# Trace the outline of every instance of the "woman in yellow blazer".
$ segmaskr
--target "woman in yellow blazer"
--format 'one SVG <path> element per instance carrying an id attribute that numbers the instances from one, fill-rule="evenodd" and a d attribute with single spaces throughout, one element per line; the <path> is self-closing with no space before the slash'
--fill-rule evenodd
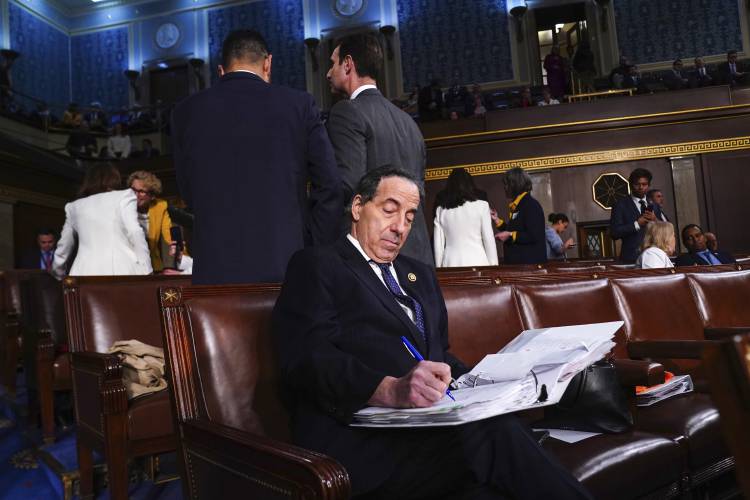
<path id="1" fill-rule="evenodd" d="M 162 241 L 168 248 L 171 243 L 170 229 L 172 224 L 171 219 L 167 210 L 168 205 L 166 201 L 156 197 L 161 194 L 162 186 L 161 182 L 153 173 L 145 171 L 135 171 L 128 177 L 128 185 L 135 192 L 137 199 L 139 221 L 145 232 L 154 272 L 161 272 L 164 268 L 162 256 Z"/>

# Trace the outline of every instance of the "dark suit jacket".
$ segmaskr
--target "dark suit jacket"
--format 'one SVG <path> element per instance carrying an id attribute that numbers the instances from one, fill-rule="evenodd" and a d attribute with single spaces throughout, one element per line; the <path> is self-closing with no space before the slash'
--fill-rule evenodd
<path id="1" fill-rule="evenodd" d="M 710 263 L 701 256 L 694 253 L 685 253 L 678 256 L 675 262 L 676 266 L 710 265 Z M 725 252 L 719 251 L 712 254 L 723 264 L 729 264 L 737 262 L 732 256 Z"/>
<path id="2" fill-rule="evenodd" d="M 503 263 L 508 264 L 537 264 L 547 262 L 544 211 L 540 204 L 528 193 L 520 202 L 515 211 L 515 217 L 507 221 L 500 229 L 517 232 L 515 241 L 508 239 L 504 244 L 504 254 Z"/>
<path id="3" fill-rule="evenodd" d="M 267 83 L 251 73 L 234 72 L 223 76 L 216 85 L 181 102 L 172 113 L 172 125 L 175 163 L 181 195 L 194 214 L 194 231 L 192 252 L 195 258 L 193 283 L 209 284 L 282 281 L 289 257 L 305 245 L 330 242 L 336 239 L 343 205 L 340 187 L 341 182 L 329 140 L 312 97 L 307 93 Z M 311 182 L 309 195 L 305 193 L 307 181 Z"/>
<path id="4" fill-rule="evenodd" d="M 669 70 L 664 76 L 663 81 L 666 87 L 670 90 L 676 90 L 684 88 L 688 85 L 687 79 L 681 72 L 676 74 L 674 70 Z"/>
<path id="5" fill-rule="evenodd" d="M 717 67 L 716 75 L 717 77 L 718 83 L 732 85 L 741 84 L 745 83 L 747 79 L 746 75 L 739 77 L 731 74 L 729 63 L 726 61 L 721 63 Z M 746 70 L 745 66 L 738 61 L 736 64 L 736 71 L 744 73 Z"/>
<path id="6" fill-rule="evenodd" d="M 696 87 L 700 87 L 712 85 L 714 84 L 714 80 L 710 72 L 706 68 L 706 73 L 707 74 L 703 75 L 696 69 L 691 72 L 689 77 L 691 86 Z"/>
<path id="7" fill-rule="evenodd" d="M 349 472 L 356 490 L 363 491 L 377 485 L 389 476 L 393 466 L 388 441 L 376 438 L 382 431 L 347 427 L 353 413 L 365 406 L 384 376 L 402 377 L 416 364 L 402 344 L 400 336 L 408 337 L 426 359 L 445 362 L 451 365 L 454 377 L 466 372 L 464 365 L 448 353 L 447 316 L 444 302 L 433 269 L 411 258 L 400 256 L 393 262 L 404 292 L 419 301 L 423 307 L 429 351 L 417 329 L 360 253 L 345 237 L 334 245 L 304 249 L 291 259 L 282 290 L 273 312 L 273 327 L 284 393 L 291 412 L 293 440 L 302 446 L 328 454 L 341 462 Z M 410 272 L 416 280 L 407 279 Z"/>
<path id="8" fill-rule="evenodd" d="M 642 242 L 645 231 L 645 226 L 638 230 L 635 227 L 635 223 L 640 216 L 640 212 L 636 207 L 631 195 L 620 198 L 612 209 L 610 221 L 610 232 L 612 239 L 622 239 L 620 255 L 620 261 L 627 263 L 635 263 L 640 252 L 639 248 Z M 661 209 L 654 203 L 653 208 L 658 220 L 661 220 Z"/>
<path id="9" fill-rule="evenodd" d="M 348 99 L 337 102 L 331 110 L 327 124 L 328 130 L 342 178 L 345 203 L 349 202 L 360 179 L 368 171 L 387 165 L 401 167 L 423 182 L 426 157 L 424 140 L 420 130 L 412 118 L 389 101 L 376 89 L 366 89 L 353 100 Z M 434 266 L 434 259 L 424 216 L 423 202 L 401 254 Z M 349 233 L 351 220 L 347 214 L 343 217 L 343 233 Z"/>
<path id="10" fill-rule="evenodd" d="M 37 250 L 31 250 L 24 253 L 21 257 L 19 261 L 19 269 L 41 269 L 41 252 L 38 248 Z"/>

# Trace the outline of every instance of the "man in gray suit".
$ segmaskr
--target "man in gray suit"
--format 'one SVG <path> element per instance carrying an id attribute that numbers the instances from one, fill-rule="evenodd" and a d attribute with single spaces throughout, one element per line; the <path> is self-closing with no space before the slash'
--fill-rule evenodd
<path id="1" fill-rule="evenodd" d="M 326 75 L 333 91 L 347 96 L 332 107 L 327 125 L 329 134 L 343 181 L 345 204 L 349 202 L 360 179 L 366 172 L 383 166 L 390 165 L 404 169 L 423 182 L 426 154 L 424 140 L 420 131 L 413 119 L 386 99 L 377 89 L 376 80 L 383 65 L 383 51 L 376 38 L 369 34 L 356 34 L 343 37 L 331 55 L 332 66 Z M 432 266 L 434 261 L 424 216 L 424 207 L 422 203 L 408 239 L 401 253 Z M 347 216 L 344 223 L 351 220 Z"/>

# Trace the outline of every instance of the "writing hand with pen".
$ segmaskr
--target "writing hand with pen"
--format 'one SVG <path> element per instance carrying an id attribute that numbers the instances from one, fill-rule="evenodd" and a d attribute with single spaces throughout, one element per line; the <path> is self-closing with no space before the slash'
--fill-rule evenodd
<path id="1" fill-rule="evenodd" d="M 387 376 L 380 383 L 368 402 L 372 406 L 395 408 L 422 408 L 431 406 L 442 399 L 448 388 L 451 381 L 451 371 L 450 366 L 442 362 L 424 361 L 419 361 L 415 367 L 402 377 L 398 378 Z"/>

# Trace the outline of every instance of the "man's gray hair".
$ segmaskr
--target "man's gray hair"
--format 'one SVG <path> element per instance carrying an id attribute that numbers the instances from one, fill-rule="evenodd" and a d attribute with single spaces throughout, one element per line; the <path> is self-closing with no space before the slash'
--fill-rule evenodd
<path id="1" fill-rule="evenodd" d="M 416 178 L 414 175 L 398 167 L 387 165 L 367 172 L 359 181 L 354 193 L 355 197 L 358 193 L 361 197 L 361 203 L 364 204 L 372 200 L 376 193 L 380 183 L 384 178 L 397 177 L 412 182 L 418 189 L 421 202 L 425 196 L 423 184 L 421 180 Z M 350 202 L 349 207 L 352 207 Z"/>

